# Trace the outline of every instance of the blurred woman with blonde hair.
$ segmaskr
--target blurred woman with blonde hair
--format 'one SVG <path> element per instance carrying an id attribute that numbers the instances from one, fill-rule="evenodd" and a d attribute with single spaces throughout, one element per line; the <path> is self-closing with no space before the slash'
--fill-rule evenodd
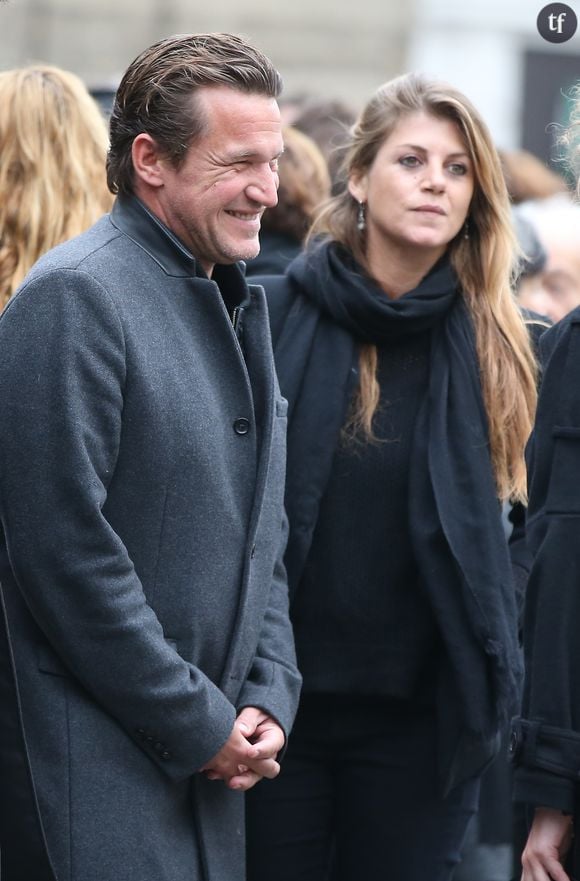
<path id="1" fill-rule="evenodd" d="M 311 224 L 319 206 L 330 197 L 331 181 L 326 161 L 319 148 L 311 138 L 290 126 L 283 127 L 284 151 L 278 162 L 279 185 L 277 205 L 266 209 L 262 217 L 260 236 L 260 253 L 247 263 L 246 276 L 250 276 L 283 273 L 292 259 L 300 253 Z"/>
<path id="2" fill-rule="evenodd" d="M 106 125 L 98 107 L 79 78 L 71 73 L 49 65 L 34 66 L 0 72 L 0 308 L 5 305 L 31 267 L 45 251 L 85 230 L 111 207 L 113 197 L 107 189 L 105 167 L 108 139 Z"/>

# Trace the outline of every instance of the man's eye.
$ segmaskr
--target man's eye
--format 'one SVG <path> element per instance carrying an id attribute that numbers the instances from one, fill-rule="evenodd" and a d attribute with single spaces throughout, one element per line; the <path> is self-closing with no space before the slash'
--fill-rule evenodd
<path id="1" fill-rule="evenodd" d="M 270 167 L 273 172 L 278 172 L 279 168 L 279 163 L 278 159 L 275 159 L 270 162 Z"/>

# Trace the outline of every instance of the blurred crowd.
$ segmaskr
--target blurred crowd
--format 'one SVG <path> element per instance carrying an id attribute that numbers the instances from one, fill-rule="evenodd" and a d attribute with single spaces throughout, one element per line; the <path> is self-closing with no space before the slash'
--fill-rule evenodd
<path id="1" fill-rule="evenodd" d="M 115 93 L 108 89 L 88 90 L 76 75 L 53 66 L 43 65 L 0 73 L 1 98 L 0 138 L 3 160 L 0 170 L 0 295 L 4 305 L 40 254 L 89 227 L 113 203 L 103 175 L 107 144 L 107 120 Z M 521 250 L 517 295 L 522 306 L 556 321 L 580 304 L 580 208 L 568 168 L 561 162 L 552 167 L 525 149 L 503 149 L 497 146 L 513 208 L 513 220 Z M 328 98 L 312 93 L 282 96 L 280 104 L 284 126 L 285 151 L 280 162 L 279 204 L 265 213 L 262 226 L 260 255 L 247 263 L 247 276 L 282 273 L 301 249 L 318 208 L 344 185 L 344 153 L 350 129 L 356 120 L 357 112 L 338 98 Z M 64 188 L 61 184 L 63 167 L 69 169 Z"/>

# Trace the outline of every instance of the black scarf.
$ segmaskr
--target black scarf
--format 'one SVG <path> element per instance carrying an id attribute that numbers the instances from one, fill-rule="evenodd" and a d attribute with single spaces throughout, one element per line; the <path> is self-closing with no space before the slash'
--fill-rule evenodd
<path id="1" fill-rule="evenodd" d="M 357 376 L 358 347 L 362 341 L 386 346 L 391 338 L 431 328 L 430 381 L 416 422 L 409 486 L 409 526 L 417 562 L 446 646 L 449 668 L 449 688 L 459 694 L 464 727 L 476 736 L 489 738 L 513 711 L 519 696 L 522 671 L 517 636 L 517 615 L 508 550 L 503 531 L 489 453 L 489 443 L 472 324 L 448 259 L 442 258 L 414 290 L 392 301 L 336 243 L 323 243 L 294 260 L 287 273 L 296 295 L 274 349 L 283 394 L 289 401 L 288 455 L 286 505 L 291 527 L 287 557 L 290 590 L 295 590 L 308 554 L 322 496 L 327 483 L 337 442 Z"/>

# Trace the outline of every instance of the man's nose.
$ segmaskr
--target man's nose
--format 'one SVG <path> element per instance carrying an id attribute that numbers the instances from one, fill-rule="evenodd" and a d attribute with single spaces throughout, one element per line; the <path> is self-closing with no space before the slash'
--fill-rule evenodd
<path id="1" fill-rule="evenodd" d="M 274 207 L 278 201 L 278 197 L 277 193 L 279 180 L 277 171 L 273 170 L 269 165 L 264 168 L 255 170 L 257 171 L 251 182 L 246 189 L 246 193 L 251 200 L 266 207 Z"/>

